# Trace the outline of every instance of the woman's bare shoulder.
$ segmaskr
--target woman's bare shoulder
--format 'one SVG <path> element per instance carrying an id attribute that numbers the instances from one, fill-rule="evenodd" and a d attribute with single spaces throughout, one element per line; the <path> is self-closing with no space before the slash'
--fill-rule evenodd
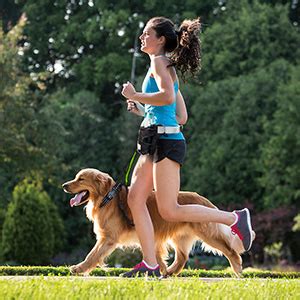
<path id="1" fill-rule="evenodd" d="M 169 64 L 173 64 L 172 63 L 171 59 L 166 56 L 162 55 L 161 56 L 157 56 L 152 59 L 151 64 L 152 69 L 154 72 L 155 73 L 159 72 L 159 73 L 163 72 L 164 73 L 169 73 L 173 80 L 174 81 L 175 81 L 177 77 L 175 68 Z"/>

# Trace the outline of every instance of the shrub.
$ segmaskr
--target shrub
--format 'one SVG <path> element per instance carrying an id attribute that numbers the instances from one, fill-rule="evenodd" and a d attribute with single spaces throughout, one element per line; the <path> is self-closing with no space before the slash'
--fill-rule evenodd
<path id="1" fill-rule="evenodd" d="M 26 179 L 17 185 L 13 191 L 12 200 L 8 207 L 3 226 L 2 235 L 2 245 L 3 259 L 23 264 L 41 265 L 49 263 L 50 259 L 59 245 L 58 239 L 60 239 L 60 235 L 58 231 L 63 229 L 61 220 L 53 203 L 46 192 L 42 190 L 41 184 L 37 181 L 31 181 Z"/>

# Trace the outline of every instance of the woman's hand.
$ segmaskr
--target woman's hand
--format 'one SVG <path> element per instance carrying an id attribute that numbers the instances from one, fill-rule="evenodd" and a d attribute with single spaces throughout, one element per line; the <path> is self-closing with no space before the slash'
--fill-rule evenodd
<path id="1" fill-rule="evenodd" d="M 137 113 L 138 111 L 137 107 L 134 101 L 133 101 L 129 99 L 127 101 L 127 110 L 133 113 Z"/>
<path id="2" fill-rule="evenodd" d="M 127 101 L 127 110 L 130 112 L 135 114 L 139 116 L 144 116 L 145 112 L 145 109 L 144 108 L 139 102 L 133 101 L 129 99 Z"/>
<path id="3" fill-rule="evenodd" d="M 127 98 L 129 99 L 133 99 L 133 98 L 136 93 L 134 86 L 128 81 L 128 82 L 123 84 L 122 95 Z"/>

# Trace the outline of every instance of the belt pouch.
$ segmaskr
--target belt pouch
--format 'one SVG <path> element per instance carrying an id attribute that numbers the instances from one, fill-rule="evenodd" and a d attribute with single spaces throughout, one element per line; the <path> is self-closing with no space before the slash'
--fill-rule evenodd
<path id="1" fill-rule="evenodd" d="M 159 125 L 152 125 L 148 127 L 140 127 L 138 137 L 138 149 L 137 149 L 140 154 L 148 154 L 153 155 L 155 151 L 158 138 L 159 138 L 159 134 L 157 132 L 157 126 Z"/>

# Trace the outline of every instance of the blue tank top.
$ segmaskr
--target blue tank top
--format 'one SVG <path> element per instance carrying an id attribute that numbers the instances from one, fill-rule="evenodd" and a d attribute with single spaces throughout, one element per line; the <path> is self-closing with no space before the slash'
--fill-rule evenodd
<path id="1" fill-rule="evenodd" d="M 173 102 L 168 105 L 158 106 L 147 104 L 145 104 L 145 116 L 141 126 L 147 127 L 154 124 L 158 125 L 171 126 L 178 126 L 176 118 L 176 97 Z M 147 93 L 152 93 L 159 92 L 159 89 L 153 76 L 150 69 L 149 69 L 147 74 L 143 82 L 142 88 L 142 92 Z M 170 134 L 164 134 L 159 137 L 162 139 L 168 139 L 185 140 L 183 135 L 181 131 L 180 133 Z M 174 83 L 174 91 L 176 96 L 178 90 L 178 83 L 176 80 Z"/>

